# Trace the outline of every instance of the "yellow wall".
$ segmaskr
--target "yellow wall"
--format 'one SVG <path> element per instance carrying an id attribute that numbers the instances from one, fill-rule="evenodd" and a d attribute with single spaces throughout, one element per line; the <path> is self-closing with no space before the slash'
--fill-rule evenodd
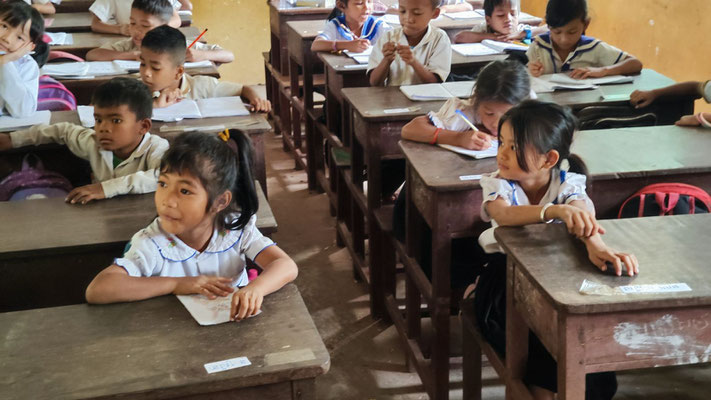
<path id="1" fill-rule="evenodd" d="M 655 70 L 679 82 L 690 80 L 699 81 L 711 79 L 711 46 L 708 41 L 710 27 L 708 17 L 711 13 L 711 1 L 707 0 L 588 0 L 589 12 L 592 19 L 587 34 L 601 39 L 634 55 L 643 62 L 644 66 Z M 522 10 L 531 14 L 544 17 L 547 0 L 522 0 Z M 700 100 L 696 103 L 697 109 L 711 111 L 711 107 Z"/>
<path id="2" fill-rule="evenodd" d="M 265 0 L 192 0 L 193 8 L 193 25 L 201 29 L 209 28 L 204 37 L 208 43 L 216 43 L 229 50 L 235 54 L 235 62 L 220 66 L 220 73 L 223 79 L 248 84 L 265 83 L 262 52 L 268 51 L 270 46 L 269 23 L 269 11 Z"/>

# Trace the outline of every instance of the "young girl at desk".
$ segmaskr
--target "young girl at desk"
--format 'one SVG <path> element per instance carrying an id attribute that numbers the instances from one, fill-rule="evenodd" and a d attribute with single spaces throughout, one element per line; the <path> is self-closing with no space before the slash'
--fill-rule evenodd
<path id="1" fill-rule="evenodd" d="M 533 27 L 525 24 L 519 24 L 519 0 L 485 0 L 483 6 L 486 24 L 484 25 L 479 24 L 474 26 L 471 30 L 459 32 L 455 37 L 455 43 L 478 43 L 486 39 L 498 41 L 510 42 L 514 40 L 519 40 L 529 44 L 533 36 L 549 31 L 547 25 Z"/>
<path id="2" fill-rule="evenodd" d="M 583 35 L 591 21 L 588 15 L 587 0 L 548 0 L 545 19 L 550 31 L 535 38 L 526 53 L 529 60 L 528 67 L 532 76 L 537 77 L 543 74 L 549 74 L 569 71 L 572 78 L 578 79 L 602 77 L 610 75 L 629 74 L 640 73 L 643 64 L 633 56 L 597 39 Z"/>
<path id="3" fill-rule="evenodd" d="M 212 298 L 232 295 L 231 319 L 239 320 L 254 315 L 259 311 L 264 297 L 295 279 L 298 270 L 294 261 L 269 239 L 263 236 L 256 227 L 257 196 L 251 172 L 251 145 L 248 138 L 239 130 L 221 132 L 220 137 L 199 132 L 184 134 L 176 138 L 162 160 L 155 199 L 158 217 L 146 228 L 134 235 L 129 250 L 96 276 L 85 292 L 89 303 L 103 303 L 135 301 L 168 294 L 199 294 Z M 245 257 L 251 259 L 263 269 L 263 274 L 248 282 Z"/>
<path id="4" fill-rule="evenodd" d="M 336 5 L 329 17 L 323 30 L 315 39 L 311 47 L 312 51 L 336 51 L 346 50 L 357 53 L 366 51 L 378 38 L 385 31 L 391 29 L 385 22 L 372 16 L 373 6 L 373 0 L 338 0 Z"/>
<path id="5" fill-rule="evenodd" d="M 7 114 L 13 117 L 25 117 L 35 112 L 37 107 L 39 80 L 39 64 L 45 64 L 49 51 L 48 45 L 42 40 L 44 33 L 44 21 L 39 12 L 24 2 L 13 1 L 0 3 L 0 115 Z"/>
<path id="6" fill-rule="evenodd" d="M 500 120 L 498 133 L 499 145 L 497 157 L 498 170 L 482 177 L 480 183 L 483 196 L 481 216 L 483 221 L 491 221 L 493 226 L 479 236 L 479 244 L 490 257 L 476 285 L 486 289 L 474 289 L 475 308 L 486 309 L 488 305 L 497 303 L 489 309 L 504 310 L 505 296 L 491 296 L 491 287 L 505 288 L 506 272 L 506 258 L 493 235 L 496 226 L 515 226 L 556 221 L 564 222 L 569 232 L 584 243 L 591 263 L 603 271 L 612 267 L 616 275 L 621 276 L 623 261 L 630 276 L 638 274 L 638 262 L 634 255 L 617 251 L 607 246 L 600 237 L 604 232 L 595 219 L 594 207 L 586 192 L 586 167 L 582 160 L 570 152 L 577 121 L 569 109 L 550 103 L 527 100 L 507 112 Z M 525 379 L 536 399 L 553 399 L 557 388 L 555 361 L 533 334 L 530 339 L 528 369 Z M 616 389 L 615 373 L 588 374 L 586 388 L 586 399 L 611 399 Z M 490 327 L 506 325 L 504 320 L 491 325 L 488 319 L 478 321 L 483 335 L 499 353 L 504 354 L 505 344 L 504 332 Z"/>

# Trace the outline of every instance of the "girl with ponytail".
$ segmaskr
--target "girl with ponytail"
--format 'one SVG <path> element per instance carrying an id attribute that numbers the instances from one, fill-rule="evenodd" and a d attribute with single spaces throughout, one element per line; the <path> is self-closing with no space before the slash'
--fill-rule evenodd
<path id="1" fill-rule="evenodd" d="M 147 227 L 133 236 L 129 250 L 96 276 L 85 292 L 89 303 L 104 303 L 134 301 L 169 294 L 200 294 L 212 299 L 221 296 L 232 296 L 231 319 L 238 320 L 258 314 L 264 297 L 295 279 L 298 271 L 295 262 L 269 239 L 261 234 L 256 226 L 257 196 L 251 170 L 252 147 L 248 138 L 239 130 L 223 131 L 219 136 L 202 133 L 185 133 L 176 138 L 162 159 L 155 198 L 158 217 Z M 263 273 L 250 282 L 247 278 L 246 267 L 247 257 L 263 269 Z"/>

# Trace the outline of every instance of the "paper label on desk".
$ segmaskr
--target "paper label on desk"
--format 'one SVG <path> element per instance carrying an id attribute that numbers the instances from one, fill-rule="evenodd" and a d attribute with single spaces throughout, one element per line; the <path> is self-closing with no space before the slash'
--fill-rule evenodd
<path id="1" fill-rule="evenodd" d="M 680 292 L 689 291 L 693 290 L 685 283 L 671 283 L 667 284 L 652 284 L 634 285 L 620 286 L 619 288 L 623 293 L 628 294 L 662 293 Z"/>
<path id="2" fill-rule="evenodd" d="M 409 108 L 394 108 L 392 109 L 384 109 L 383 112 L 385 114 L 407 113 L 411 111 L 410 110 Z"/>
<path id="3" fill-rule="evenodd" d="M 204 364 L 206 371 L 210 374 L 238 368 L 251 365 L 251 363 L 247 357 L 238 357 L 231 359 L 215 362 Z"/>
<path id="4" fill-rule="evenodd" d="M 461 181 L 480 180 L 482 177 L 482 175 L 461 175 L 463 176 L 459 176 L 459 178 Z"/>

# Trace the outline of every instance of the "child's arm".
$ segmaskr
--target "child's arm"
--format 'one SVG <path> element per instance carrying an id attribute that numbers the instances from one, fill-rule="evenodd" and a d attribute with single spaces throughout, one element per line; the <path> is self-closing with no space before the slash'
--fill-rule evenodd
<path id="1" fill-rule="evenodd" d="M 234 61 L 234 55 L 231 51 L 220 48 L 217 48 L 213 50 L 207 49 L 199 49 L 194 47 L 186 50 L 186 62 L 195 62 L 208 60 L 220 64 L 225 63 L 229 63 Z"/>
<path id="2" fill-rule="evenodd" d="M 95 15 L 92 16 L 91 31 L 99 33 L 104 33 L 117 34 L 125 36 L 130 36 L 129 28 L 129 24 L 108 24 L 103 22 Z"/>
<path id="3" fill-rule="evenodd" d="M 180 10 L 192 10 L 193 8 L 193 6 L 190 0 L 179 0 L 181 6 Z"/>
<path id="4" fill-rule="evenodd" d="M 170 20 L 167 25 L 168 25 L 174 28 L 180 28 L 182 24 L 181 18 L 177 11 L 178 10 L 173 9 L 173 14 Z"/>
<path id="5" fill-rule="evenodd" d="M 435 143 L 446 144 L 457 146 L 473 150 L 482 150 L 490 147 L 491 143 L 491 136 L 483 132 L 471 130 L 463 132 L 440 129 Z M 401 133 L 402 138 L 423 143 L 432 143 L 437 128 L 432 124 L 427 116 L 420 116 L 415 118 L 403 127 Z"/>
<path id="6" fill-rule="evenodd" d="M 269 100 L 263 99 L 259 96 L 255 90 L 248 86 L 244 86 L 242 90 L 241 97 L 246 98 L 253 107 L 255 112 L 269 112 L 271 109 L 271 104 Z"/>
<path id="7" fill-rule="evenodd" d="M 371 86 L 382 86 L 389 75 L 390 64 L 391 65 L 395 58 L 396 44 L 393 42 L 388 41 L 383 44 L 382 49 L 382 58 L 376 67 L 370 71 L 369 82 Z M 373 58 L 374 54 L 371 54 L 371 61 Z"/>
<path id="8" fill-rule="evenodd" d="M 467 31 L 462 31 L 457 33 L 455 37 L 455 43 L 478 43 L 483 41 L 487 39 L 499 41 L 504 41 L 507 39 L 507 35 L 505 35 L 498 33 L 479 32 Z"/>
<path id="9" fill-rule="evenodd" d="M 406 64 L 412 67 L 419 78 L 425 83 L 438 83 L 442 81 L 440 77 L 436 74 L 431 71 L 416 59 L 409 46 L 405 45 L 397 45 L 397 53 L 402 59 Z"/>
<path id="10" fill-rule="evenodd" d="M 102 48 L 95 48 L 86 53 L 86 59 L 89 61 L 102 61 L 125 60 L 139 60 L 140 51 L 119 51 L 110 49 Z"/>
<path id="11" fill-rule="evenodd" d="M 312 44 L 311 49 L 312 52 L 323 51 L 334 51 L 346 50 L 357 53 L 366 51 L 370 45 L 370 41 L 367 39 L 343 40 L 327 40 L 320 37 L 317 37 Z"/>
<path id="12" fill-rule="evenodd" d="M 601 67 L 575 68 L 571 73 L 570 76 L 575 79 L 580 79 L 601 77 L 613 75 L 626 75 L 639 73 L 642 69 L 643 66 L 641 62 L 633 56 L 628 56 L 625 60 L 613 65 Z"/>
<path id="13" fill-rule="evenodd" d="M 458 3 L 460 4 L 444 5 L 440 6 L 440 9 L 442 13 L 453 13 L 458 12 L 469 11 L 473 10 L 473 9 L 472 5 L 465 1 L 466 2 Z"/>
<path id="14" fill-rule="evenodd" d="M 268 295 L 278 290 L 288 283 L 294 280 L 298 274 L 298 269 L 295 263 L 285 252 L 275 245 L 273 245 L 261 251 L 254 261 L 263 269 L 263 272 L 246 286 L 238 290 L 233 297 L 232 306 L 230 314 L 233 319 L 239 320 L 254 315 L 260 310 L 264 296 Z"/>
<path id="15" fill-rule="evenodd" d="M 583 240 L 587 250 L 590 261 L 602 271 L 606 271 L 608 267 L 607 264 L 611 263 L 617 276 L 621 276 L 622 272 L 622 267 L 621 263 L 624 262 L 626 266 L 628 275 L 633 276 L 639 274 L 639 266 L 638 261 L 634 255 L 617 251 L 607 246 L 602 239 L 601 234 L 596 234 Z"/>
<path id="16" fill-rule="evenodd" d="M 653 90 L 647 91 L 636 90 L 630 94 L 630 103 L 636 107 L 634 108 L 643 108 L 648 106 L 660 97 L 693 96 L 696 98 L 700 98 L 703 94 L 701 84 L 701 82 L 693 81 L 688 81 Z"/>
<path id="17" fill-rule="evenodd" d="M 51 2 L 49 2 L 45 4 L 36 3 L 32 4 L 33 9 L 34 8 L 42 14 L 55 14 L 56 10 L 54 6 Z"/>
<path id="18" fill-rule="evenodd" d="M 114 264 L 101 271 L 92 281 L 86 289 L 85 296 L 88 303 L 97 304 L 136 301 L 169 294 L 202 294 L 213 300 L 217 296 L 228 296 L 234 289 L 230 286 L 232 279 L 223 277 L 206 276 L 186 277 L 130 277 L 125 269 Z"/>

